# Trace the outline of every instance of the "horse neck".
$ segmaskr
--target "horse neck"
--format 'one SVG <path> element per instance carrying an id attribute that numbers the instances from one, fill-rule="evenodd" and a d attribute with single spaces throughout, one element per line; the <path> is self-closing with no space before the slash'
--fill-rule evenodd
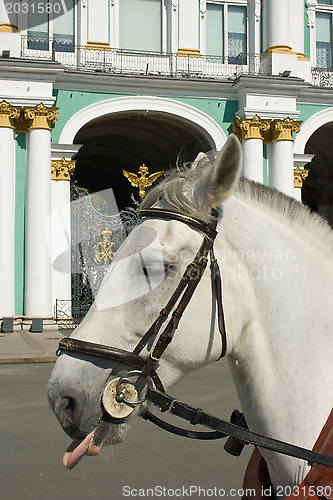
<path id="1" fill-rule="evenodd" d="M 333 318 L 329 291 L 333 284 L 332 264 L 310 241 L 300 237 L 289 223 L 257 206 L 233 199 L 226 203 L 220 230 L 223 234 L 224 245 L 220 245 L 218 250 L 228 252 L 223 256 L 227 263 L 222 270 L 225 278 L 224 297 L 227 330 L 231 335 L 229 360 L 236 386 L 248 423 L 253 430 L 306 447 L 312 447 L 332 407 L 333 394 L 332 337 L 330 330 Z M 297 484 L 302 471 L 286 459 L 266 452 L 265 458 L 276 469 L 279 460 L 292 469 L 293 481 Z"/>

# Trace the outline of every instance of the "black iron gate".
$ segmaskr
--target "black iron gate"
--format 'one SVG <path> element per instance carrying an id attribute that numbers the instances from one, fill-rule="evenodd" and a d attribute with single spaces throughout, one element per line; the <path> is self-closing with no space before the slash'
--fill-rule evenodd
<path id="1" fill-rule="evenodd" d="M 70 300 L 57 300 L 56 309 L 57 322 L 64 327 L 73 327 L 79 324 L 85 316 L 92 304 L 100 286 L 105 273 L 112 261 L 117 250 L 137 221 L 137 209 L 131 207 L 118 212 L 112 190 L 106 190 L 98 193 L 90 194 L 87 190 L 73 186 L 71 186 L 71 233 L 72 247 L 71 251 L 72 257 L 72 295 Z M 137 204 L 133 197 L 133 203 Z"/>

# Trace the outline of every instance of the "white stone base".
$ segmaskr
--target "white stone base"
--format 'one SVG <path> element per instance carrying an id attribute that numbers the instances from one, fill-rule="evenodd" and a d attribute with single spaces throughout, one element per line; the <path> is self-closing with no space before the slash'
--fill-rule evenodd
<path id="1" fill-rule="evenodd" d="M 43 331 L 52 330 L 58 330 L 58 326 L 54 318 L 46 317 L 48 318 L 42 318 L 43 320 Z M 22 317 L 21 324 L 21 329 L 24 330 L 29 330 L 31 326 L 33 318 L 29 317 Z"/>

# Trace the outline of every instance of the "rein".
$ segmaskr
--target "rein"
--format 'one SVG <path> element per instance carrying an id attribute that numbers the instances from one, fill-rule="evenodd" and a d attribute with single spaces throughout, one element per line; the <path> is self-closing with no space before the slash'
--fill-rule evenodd
<path id="1" fill-rule="evenodd" d="M 222 345 L 220 359 L 225 355 L 227 346 L 222 297 L 222 283 L 220 271 L 214 252 L 214 243 L 217 233 L 216 229 L 218 218 L 217 210 L 212 210 L 212 219 L 210 223 L 172 211 L 156 208 L 139 210 L 139 218 L 144 219 L 154 217 L 182 222 L 204 233 L 204 238 L 192 262 L 188 264 L 178 285 L 167 303 L 132 352 L 101 344 L 88 342 L 68 337 L 60 341 L 57 356 L 63 351 L 79 352 L 83 354 L 96 356 L 121 362 L 135 369 L 120 377 L 114 379 L 106 385 L 102 399 L 105 411 L 114 419 L 120 419 L 130 414 L 135 406 L 146 400 L 154 404 L 162 412 L 168 412 L 188 421 L 193 425 L 199 424 L 214 430 L 207 432 L 191 431 L 174 426 L 159 418 L 148 409 L 144 409 L 142 417 L 172 433 L 195 439 L 216 439 L 232 436 L 235 440 L 227 442 L 229 454 L 239 455 L 244 445 L 248 443 L 307 461 L 333 467 L 333 458 L 249 431 L 241 413 L 230 423 L 204 413 L 200 408 L 195 409 L 166 394 L 161 381 L 156 371 L 156 366 L 172 339 L 182 317 L 206 269 L 209 259 L 211 277 L 217 309 L 218 328 L 221 336 Z M 140 400 L 137 391 L 135 390 L 137 398 L 130 401 L 126 399 L 126 389 L 131 386 L 133 399 L 134 384 L 128 378 L 135 376 L 144 376 L 148 387 L 144 399 Z M 148 343 L 159 335 L 147 359 L 140 354 Z M 151 387 L 150 379 L 154 382 L 157 391 Z M 166 323 L 164 330 L 160 333 L 163 323 Z M 110 402 L 109 394 L 113 394 Z"/>

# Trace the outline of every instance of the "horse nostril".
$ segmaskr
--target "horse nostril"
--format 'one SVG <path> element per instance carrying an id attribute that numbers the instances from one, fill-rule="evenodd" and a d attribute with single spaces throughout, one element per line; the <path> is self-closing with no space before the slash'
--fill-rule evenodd
<path id="1" fill-rule="evenodd" d="M 61 399 L 58 404 L 58 410 L 61 412 L 65 412 L 69 414 L 72 413 L 74 413 L 76 405 L 74 398 L 70 397 L 65 397 Z"/>
<path id="2" fill-rule="evenodd" d="M 56 401 L 54 407 L 54 411 L 60 423 L 66 432 L 71 436 L 75 436 L 75 434 L 80 425 L 81 416 L 82 410 L 82 406 L 79 402 L 78 398 L 72 395 L 71 396 L 67 395 L 60 398 Z"/>

